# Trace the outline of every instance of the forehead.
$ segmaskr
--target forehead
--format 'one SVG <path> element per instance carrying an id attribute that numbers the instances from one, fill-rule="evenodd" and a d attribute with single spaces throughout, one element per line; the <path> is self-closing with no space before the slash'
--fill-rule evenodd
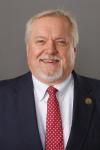
<path id="1" fill-rule="evenodd" d="M 68 21 L 70 20 L 66 20 L 68 19 L 64 17 L 50 16 L 45 16 L 47 17 L 43 17 L 35 19 L 32 24 L 32 32 L 36 33 L 39 32 L 54 32 L 52 33 L 58 32 L 62 32 L 67 33 L 65 32 L 70 32 L 71 26 L 70 22 Z"/>

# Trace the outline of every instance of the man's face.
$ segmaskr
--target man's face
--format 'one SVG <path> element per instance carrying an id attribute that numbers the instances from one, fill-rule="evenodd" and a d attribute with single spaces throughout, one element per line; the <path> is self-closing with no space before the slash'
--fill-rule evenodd
<path id="1" fill-rule="evenodd" d="M 75 57 L 75 53 L 76 53 L 74 49 L 71 34 L 71 28 L 69 22 L 65 21 L 65 18 L 59 17 L 42 17 L 33 21 L 32 28 L 27 44 L 27 54 L 28 64 L 31 71 L 34 76 L 39 80 L 45 83 L 49 84 L 53 84 L 58 83 L 62 81 L 72 72 L 74 65 Z"/>

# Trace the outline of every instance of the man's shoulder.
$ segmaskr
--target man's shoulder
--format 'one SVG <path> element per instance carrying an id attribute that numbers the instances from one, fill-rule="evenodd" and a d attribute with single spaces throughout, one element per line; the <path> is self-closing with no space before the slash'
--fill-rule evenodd
<path id="1" fill-rule="evenodd" d="M 22 75 L 18 76 L 14 78 L 2 80 L 0 82 L 0 90 L 7 89 L 11 88 L 19 84 L 27 79 L 30 73 L 28 73 L 30 72 L 26 73 Z"/>
<path id="2" fill-rule="evenodd" d="M 77 74 L 74 72 L 73 73 L 74 79 L 78 85 L 79 84 L 80 84 L 85 87 L 89 87 L 88 86 L 94 89 L 99 89 L 100 91 L 100 80 L 95 78 L 88 77 L 83 75 Z"/>
<path id="3" fill-rule="evenodd" d="M 88 84 L 100 86 L 100 80 L 95 78 L 88 77 L 80 75 L 79 74 L 79 78 L 82 80 L 84 81 L 82 82 L 90 83 Z"/>

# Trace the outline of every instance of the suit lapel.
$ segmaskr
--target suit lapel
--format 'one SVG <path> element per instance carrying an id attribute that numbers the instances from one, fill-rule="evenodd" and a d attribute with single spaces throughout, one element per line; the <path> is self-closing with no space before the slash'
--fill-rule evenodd
<path id="1" fill-rule="evenodd" d="M 17 94 L 18 98 L 17 98 L 19 101 L 19 109 L 20 121 L 23 127 L 22 126 L 22 131 L 24 142 L 27 142 L 23 145 L 26 145 L 25 150 L 27 146 L 29 150 L 30 149 L 34 148 L 32 149 L 36 150 L 42 150 L 42 146 L 39 133 L 37 122 L 36 115 L 35 103 L 34 99 L 33 88 L 32 78 L 31 73 L 27 73 L 20 81 L 22 82 L 18 83 L 17 89 L 18 87 Z"/>
<path id="2" fill-rule="evenodd" d="M 66 149 L 67 150 L 81 150 L 81 148 L 83 145 L 86 138 L 87 132 L 88 134 L 89 126 L 91 121 L 94 105 L 94 101 L 93 101 L 94 99 L 91 94 L 91 86 L 90 88 L 87 82 L 84 84 L 83 80 L 80 76 L 79 78 L 75 73 L 73 73 L 74 79 L 74 100 L 73 113 L 73 117 L 72 126 L 70 134 L 68 143 Z"/>

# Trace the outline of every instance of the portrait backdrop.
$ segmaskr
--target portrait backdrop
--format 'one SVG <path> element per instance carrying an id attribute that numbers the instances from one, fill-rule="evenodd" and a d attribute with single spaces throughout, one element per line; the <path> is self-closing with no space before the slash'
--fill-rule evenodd
<path id="1" fill-rule="evenodd" d="M 33 15 L 43 10 L 60 8 L 65 10 L 69 10 L 71 14 L 75 17 L 78 23 L 79 29 L 79 34 L 80 38 L 79 43 L 77 49 L 78 49 L 75 70 L 79 73 L 86 76 L 91 76 L 89 77 L 100 79 L 100 15 L 99 17 L 100 11 L 100 0 L 7 0 L 1 0 L 0 3 L 0 80 L 4 79 L 13 78 L 22 74 L 23 74 L 28 71 L 28 68 L 26 59 L 26 55 L 25 44 L 24 39 L 25 25 L 28 19 Z"/>

